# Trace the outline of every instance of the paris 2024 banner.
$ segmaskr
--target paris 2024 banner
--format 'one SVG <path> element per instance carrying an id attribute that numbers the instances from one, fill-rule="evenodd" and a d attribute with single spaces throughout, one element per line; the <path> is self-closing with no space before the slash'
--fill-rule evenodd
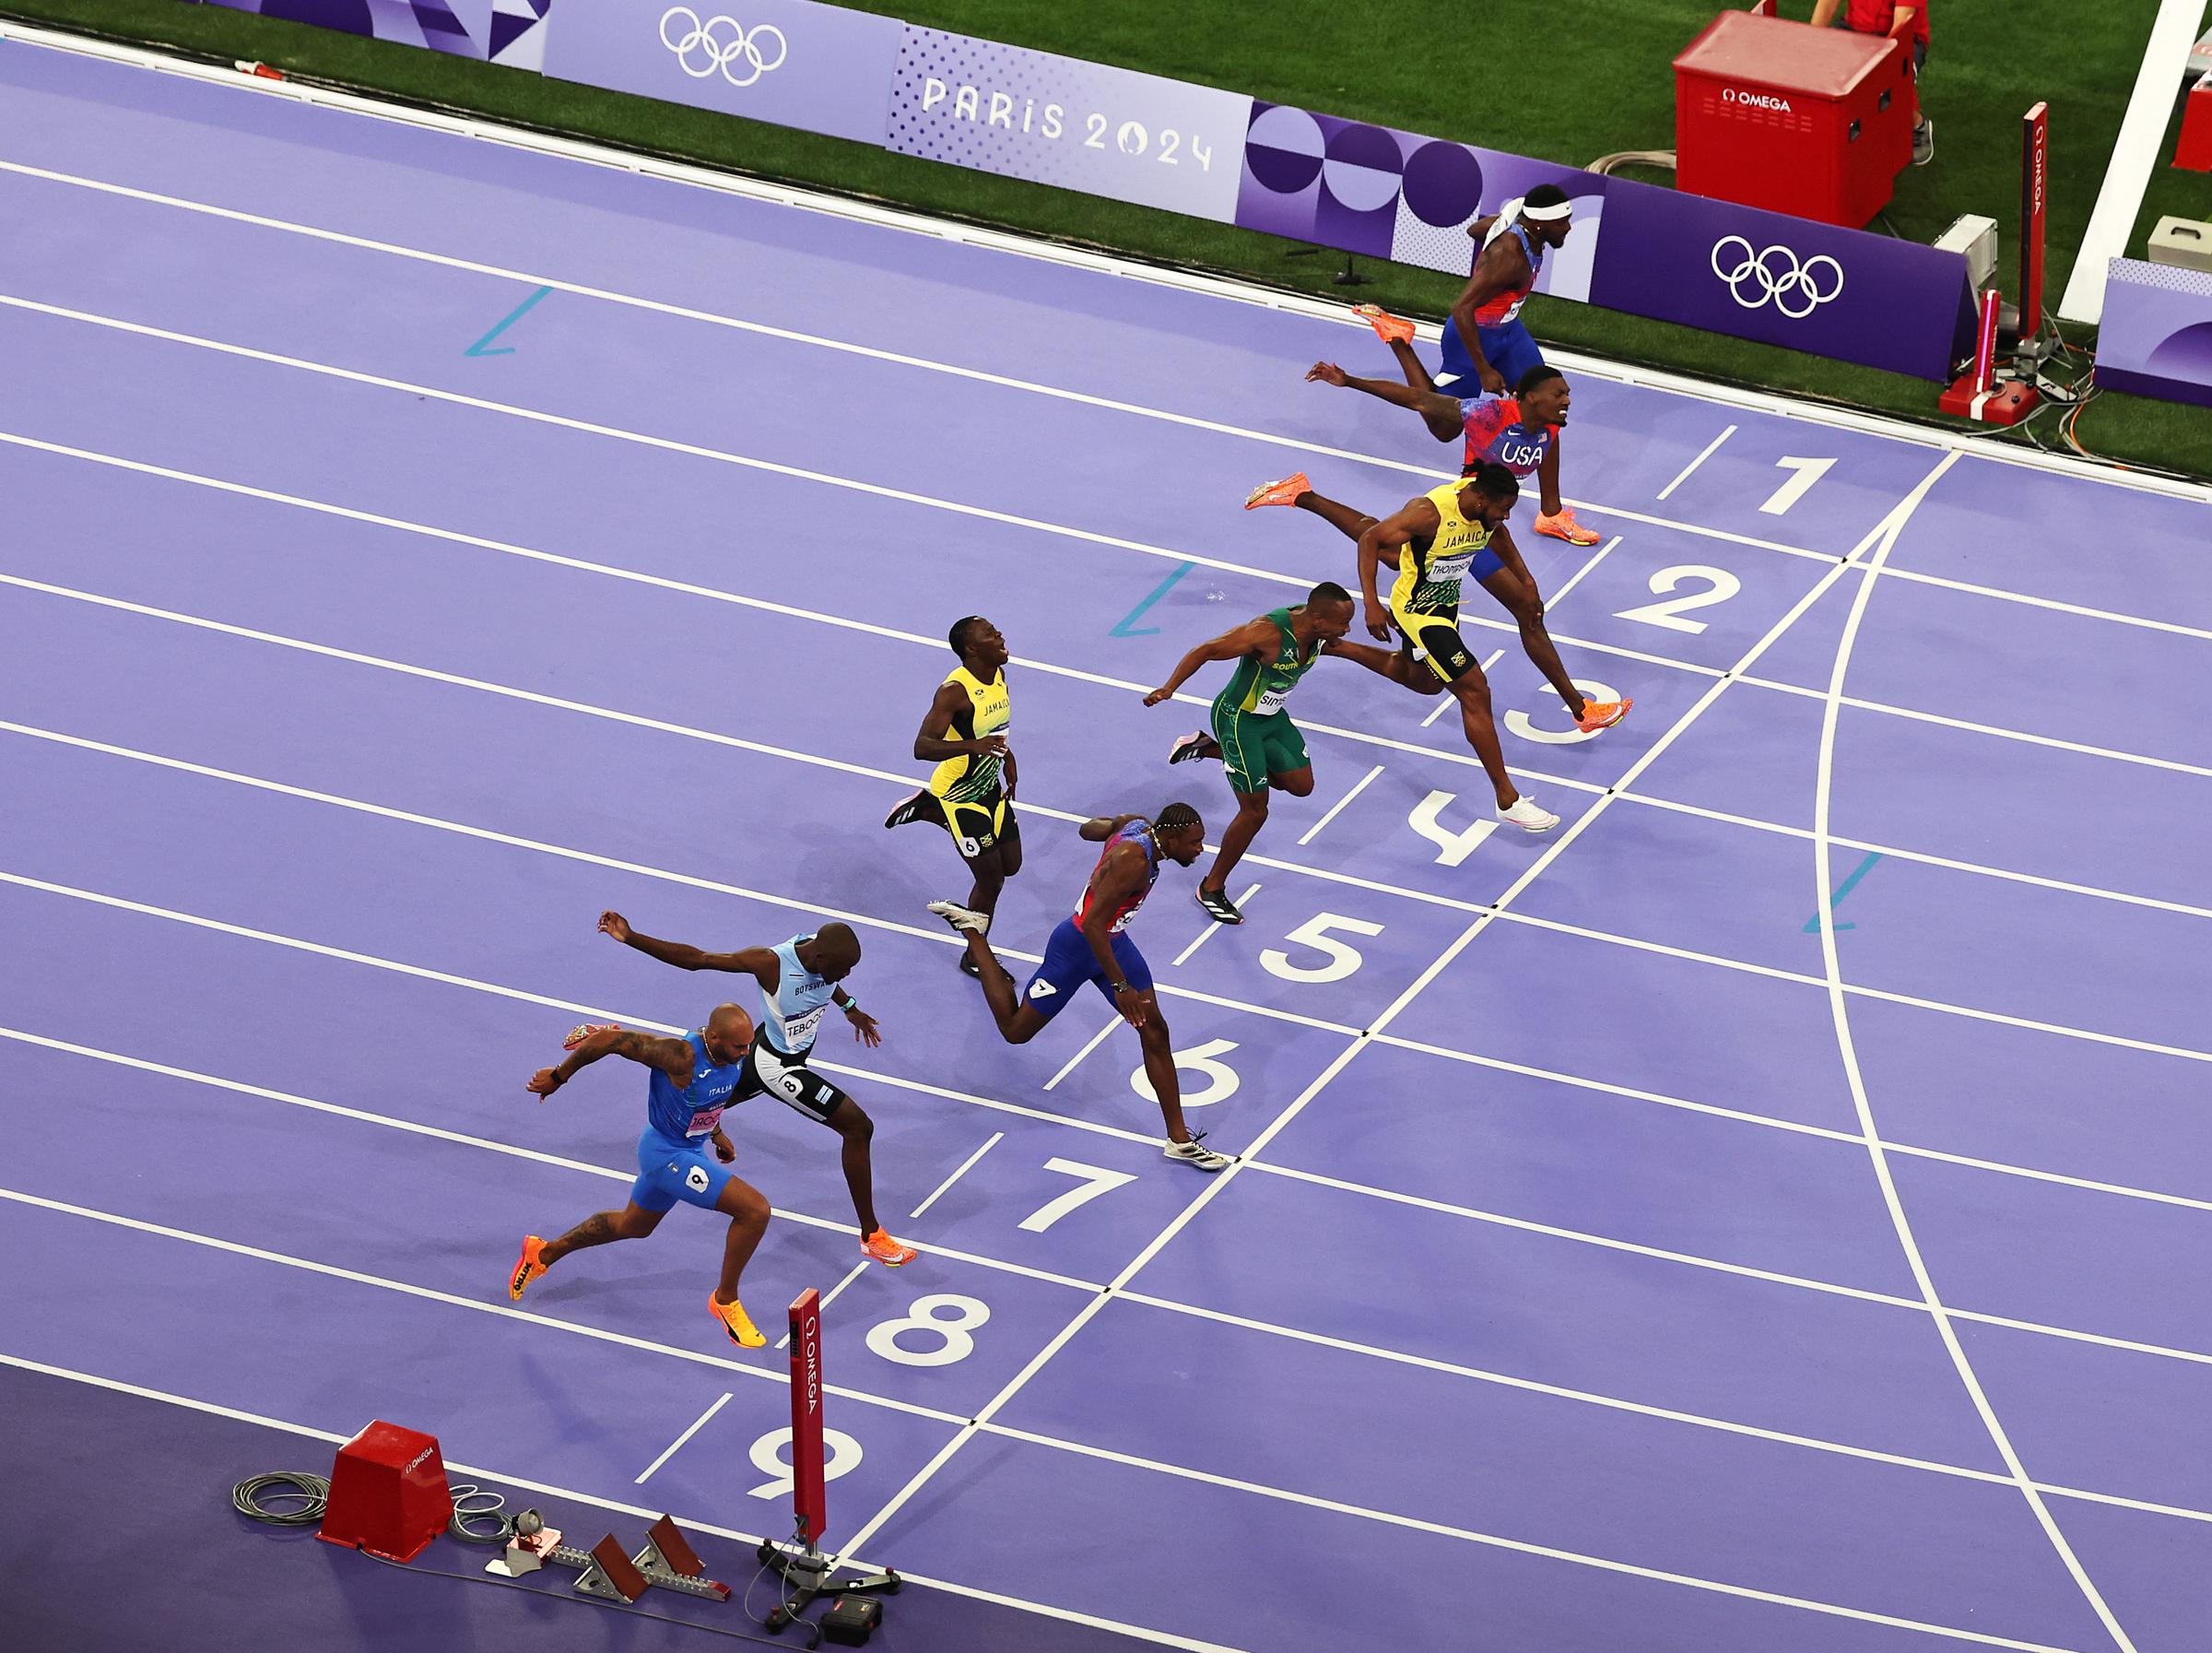
<path id="1" fill-rule="evenodd" d="M 1560 184 L 1575 207 L 1573 230 L 1537 283 L 1543 293 L 1942 382 L 1971 342 L 1973 315 L 1964 255 L 1225 91 L 1215 88 L 909 24 L 892 17 L 805 0 L 664 5 L 655 0 L 189 0 L 262 13 L 868 144 L 900 152 L 1462 276 L 1472 263 L 1467 225 L 1541 182 Z"/>

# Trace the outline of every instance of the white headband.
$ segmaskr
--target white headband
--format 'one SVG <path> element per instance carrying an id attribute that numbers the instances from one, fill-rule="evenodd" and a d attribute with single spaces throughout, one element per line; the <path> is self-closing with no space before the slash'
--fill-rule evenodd
<path id="1" fill-rule="evenodd" d="M 1547 222 L 1561 220 L 1570 218 L 1571 211 L 1571 202 L 1563 200 L 1556 204 L 1532 207 L 1522 204 L 1518 214 L 1522 218 L 1533 221 Z"/>

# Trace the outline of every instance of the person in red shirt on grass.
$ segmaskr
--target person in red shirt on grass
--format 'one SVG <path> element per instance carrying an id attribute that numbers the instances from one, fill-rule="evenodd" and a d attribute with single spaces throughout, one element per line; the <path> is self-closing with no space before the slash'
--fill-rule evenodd
<path id="1" fill-rule="evenodd" d="M 1913 73 L 1916 87 L 1927 55 L 1930 34 L 1925 0 L 1916 0 L 1915 4 L 1896 4 L 1891 0 L 1816 0 L 1810 22 L 1817 27 L 1830 27 L 1841 9 L 1846 29 L 1858 32 L 1887 35 L 1910 18 Z M 1913 165 L 1926 165 L 1933 159 L 1933 125 L 1923 110 L 1916 111 L 1912 159 Z"/>

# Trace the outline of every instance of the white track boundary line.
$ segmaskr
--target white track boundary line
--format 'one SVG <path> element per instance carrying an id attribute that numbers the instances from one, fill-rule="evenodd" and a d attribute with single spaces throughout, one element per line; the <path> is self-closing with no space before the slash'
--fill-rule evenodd
<path id="1" fill-rule="evenodd" d="M 585 573 L 614 578 L 937 650 L 943 641 L 892 628 L 479 537 L 1 431 L 0 443 L 295 507 Z M 31 589 L 256 639 L 474 687 L 482 681 L 319 644 L 18 576 L 0 575 L 0 580 Z M 1947 868 L 2200 916 L 2212 916 L 2212 909 L 2022 872 L 1897 846 L 1836 836 L 1833 843 Z M 816 755 L 793 752 L 727 736 L 496 685 L 487 690 L 609 716 L 671 732 L 688 734 L 749 750 L 762 750 L 911 787 L 912 777 Z M 1771 832 L 1806 837 L 1809 830 L 1615 787 L 1610 789 L 1625 800 Z M 1410 753 L 1450 764 L 1477 767 L 1473 755 L 1309 721 L 1303 726 L 1356 742 Z M 1254 854 L 1253 862 L 1446 904 L 1469 905 L 1448 898 Z M 1045 661 L 1016 655 L 1011 663 L 1022 669 L 1139 693 L 1144 684 Z M 1609 790 L 1594 783 L 1513 765 L 1511 772 L 1525 779 L 1595 796 Z M 1083 816 L 1028 802 L 1016 802 L 1016 809 L 1051 819 L 1079 820 Z M 1767 679 L 1743 679 L 1761 688 L 1817 700 L 1818 692 Z M 1923 720 L 1932 715 L 1848 699 L 1865 708 Z M 1185 692 L 1174 698 L 1195 706 L 1208 703 L 1203 697 Z M 2013 733 L 1950 721 L 1972 732 Z M 1887 569 L 1887 577 L 1922 578 Z M 2129 623 L 2143 623 L 2131 617 L 2102 615 Z"/>
<path id="2" fill-rule="evenodd" d="M 1459 1540 L 1469 1543 L 1735 1598 L 2027 1653 L 2071 1653 L 2066 1649 L 1698 1577 L 1416 1517 L 1399 1516 L 1257 1482 L 1154 1461 L 1100 1447 L 1078 1446 L 1005 1425 L 991 1424 L 987 1432 L 997 1436 L 1077 1452 L 1083 1456 L 1266 1497 L 1335 1514 L 1363 1517 L 1401 1529 Z"/>
<path id="3" fill-rule="evenodd" d="M 726 195 L 1228 301 L 1338 325 L 1366 335 L 1366 325 L 1338 302 L 1248 281 L 1127 258 L 1014 232 L 954 222 L 912 210 L 659 158 L 477 118 L 401 106 L 362 94 L 296 82 L 241 77 L 224 65 L 191 62 L 153 50 L 10 22 L 6 36 L 42 47 L 218 85 L 229 93 L 268 97 L 677 183 Z M 1847 407 L 1809 402 L 1747 385 L 1724 384 L 1662 369 L 1633 367 L 1573 350 L 1552 350 L 1555 364 L 1612 383 L 1678 396 L 1737 413 L 1750 407 L 1798 423 L 1864 432 L 1925 450 L 1964 452 L 1998 463 L 2140 492 L 2194 500 L 2212 499 L 2212 486 L 2100 467 L 2064 455 L 1990 443 L 1985 436 Z M 1432 344 L 1441 336 L 1440 324 L 1423 322 L 1418 332 Z"/>
<path id="4" fill-rule="evenodd" d="M 0 1364 L 185 1410 L 255 1425 L 303 1438 L 342 1446 L 349 1436 L 124 1381 L 0 1352 Z M 1241 1653 L 1237 1648 L 1183 1637 L 901 1570 L 901 1576 L 909 1581 L 952 1594 L 1120 1634 L 1192 1653 Z M 607 1511 L 650 1521 L 667 1511 L 633 1505 L 450 1459 L 448 1469 L 546 1496 L 568 1499 Z M 695 1517 L 685 1517 L 682 1525 L 750 1548 L 762 1541 L 760 1535 L 736 1530 Z M 883 1570 L 847 1555 L 841 1565 L 877 1572 Z"/>
<path id="5" fill-rule="evenodd" d="M 1843 686 L 1874 582 L 1862 576 L 1834 655 L 1821 727 L 1816 783 L 1812 864 L 1820 943 L 1838 1051 L 1873 1169 L 1900 1247 L 1958 1375 L 2001 1458 L 2061 1561 L 2122 1653 L 2135 1653 L 2134 1645 L 2087 1572 L 2030 1479 L 1982 1386 L 1935 1285 L 1897 1190 L 1877 1126 L 1856 1053 L 1842 982 L 1832 910 L 1830 902 L 1830 849 L 1827 835 L 1831 806 L 1835 745 Z M 1867 563 L 1879 568 L 1913 510 L 1959 455 L 1947 455 L 1893 514 Z"/>
<path id="6" fill-rule="evenodd" d="M 864 345 L 710 311 L 203 202 L 13 161 L 0 160 L 0 171 L 55 183 L 506 280 L 735 330 L 919 369 L 1286 448 L 1442 479 L 1446 473 L 1389 457 L 1302 441 L 1275 433 Z M 1630 511 L 1585 498 L 1570 502 L 1599 513 L 1786 554 L 1833 561 L 1829 553 Z M 1737 427 L 1731 425 L 1657 496 L 1665 500 Z M 2018 595 L 1990 590 L 1989 596 Z"/>

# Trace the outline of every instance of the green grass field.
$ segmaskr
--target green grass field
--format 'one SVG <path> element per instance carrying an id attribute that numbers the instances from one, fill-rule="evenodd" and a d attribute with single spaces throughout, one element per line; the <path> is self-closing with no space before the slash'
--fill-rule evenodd
<path id="1" fill-rule="evenodd" d="M 1127 66 L 1571 164 L 1673 143 L 1672 56 L 1719 10 L 1718 0 L 1494 0 L 1481 10 L 1480 40 L 1510 43 L 1511 64 L 1482 57 L 1469 6 L 1431 0 L 1171 6 L 1139 0 L 1107 8 L 1022 0 L 912 1 L 866 6 L 920 23 Z M 182 0 L 0 0 L 0 14 L 169 45 L 208 57 L 258 59 L 294 73 L 569 134 L 1333 296 L 1334 255 L 1296 257 L 1280 239 L 739 120 Z M 2001 224 L 2000 280 L 2012 286 L 2020 115 L 2038 98 L 2052 106 L 2048 301 L 2054 306 L 2094 202 L 2157 8 L 2156 0 L 2105 0 L 2091 8 L 2053 0 L 1945 0 L 1931 9 L 1935 35 L 1924 96 L 1939 135 L 1936 163 L 1903 175 L 1888 218 L 1901 235 L 1930 241 L 1963 212 L 1984 212 Z M 1924 419 L 1936 419 L 1933 384 L 1573 303 L 1536 299 L 1526 314 L 1539 338 L 1573 348 Z M 2117 460 L 2212 478 L 2212 412 L 2109 394 L 2084 411 L 2075 432 L 2087 448 Z M 2212 218 L 2212 177 L 2164 167 L 2179 116 L 2178 89 L 2160 159 L 2127 251 L 2136 255 L 2159 215 Z M 1441 317 L 1457 283 L 1434 273 L 1375 265 L 1359 295 L 1412 313 Z M 2059 446 L 2053 412 L 2029 427 L 2046 445 Z M 1812 0 L 1783 0 L 1787 15 L 1808 16 Z M 2093 343 L 2086 329 L 2067 328 L 2071 343 Z"/>

